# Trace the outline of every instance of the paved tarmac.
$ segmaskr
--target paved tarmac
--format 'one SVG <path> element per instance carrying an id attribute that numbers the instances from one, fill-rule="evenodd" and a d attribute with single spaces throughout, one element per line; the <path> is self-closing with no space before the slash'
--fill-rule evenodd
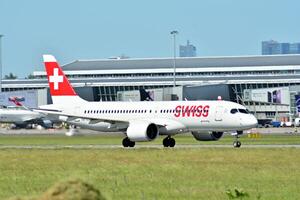
<path id="1" fill-rule="evenodd" d="M 55 149 L 124 149 L 138 149 L 145 148 L 162 149 L 164 148 L 162 144 L 155 144 L 137 143 L 134 148 L 125 148 L 121 145 L 100 144 L 90 145 L 79 144 L 71 145 L 23 145 L 0 145 L 0 149 L 50 149 L 48 150 Z M 2 128 L 0 128 L 0 134 L 7 135 L 36 135 L 34 134 L 43 135 L 48 135 L 46 134 L 55 135 L 63 135 L 69 130 L 63 129 L 44 129 L 40 130 L 36 129 L 23 129 L 13 130 Z M 269 134 L 279 134 L 283 135 L 294 134 L 300 135 L 300 128 L 259 128 L 250 130 L 252 133 Z M 192 149 L 203 148 L 233 148 L 232 144 L 225 144 L 227 145 L 219 144 L 214 145 L 192 144 L 176 144 L 175 149 L 183 149 L 188 148 Z M 253 144 L 242 144 L 241 148 L 300 148 L 300 143 L 299 145 L 277 144 L 273 145 Z M 123 134 L 121 133 L 101 133 L 94 131 L 83 129 L 78 129 L 78 135 L 92 134 L 103 135 L 120 135 L 122 138 Z M 246 134 L 250 132 L 249 131 L 244 133 Z"/>
<path id="2" fill-rule="evenodd" d="M 124 149 L 164 149 L 163 145 L 157 144 L 153 144 L 149 145 L 145 144 L 141 145 L 142 144 L 138 144 L 133 148 L 124 148 L 123 146 L 119 145 L 108 145 L 104 144 L 100 145 L 98 144 L 96 145 L 0 145 L 0 149 L 38 149 L 49 150 L 70 149 Z M 174 147 L 174 149 L 190 149 L 211 148 L 233 148 L 233 146 L 231 145 L 200 145 L 196 144 L 186 145 L 181 145 L 179 144 Z M 243 145 L 239 148 L 300 148 L 300 145 Z"/>

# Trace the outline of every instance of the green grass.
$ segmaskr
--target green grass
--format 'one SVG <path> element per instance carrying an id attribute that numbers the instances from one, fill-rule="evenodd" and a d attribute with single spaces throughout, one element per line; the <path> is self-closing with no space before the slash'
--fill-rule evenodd
<path id="1" fill-rule="evenodd" d="M 72 178 L 80 178 L 91 183 L 110 199 L 227 199 L 226 193 L 228 189 L 240 188 L 249 193 L 251 199 L 296 199 L 300 199 L 299 189 L 300 185 L 300 161 L 299 156 L 300 150 L 295 148 L 273 149 L 216 149 L 212 148 L 196 149 L 148 149 L 112 149 L 90 150 L 73 150 L 69 149 L 57 150 L 19 150 L 9 149 L 0 151 L 0 199 L 18 195 L 39 195 L 55 182 Z"/>
<path id="2" fill-rule="evenodd" d="M 298 190 L 300 186 L 300 148 L 294 148 L 244 148 L 238 149 L 226 148 L 168 149 L 147 148 L 133 149 L 61 149 L 57 150 L 27 149 L 8 149 L 0 149 L 0 199 L 5 199 L 12 196 L 24 196 L 39 195 L 56 182 L 73 178 L 80 178 L 94 185 L 109 199 L 227 199 L 226 190 L 242 189 L 250 195 L 250 199 L 300 199 L 300 194 Z M 61 135 L 0 135 L 0 145 L 36 145 L 51 144 L 60 145 L 77 144 L 120 144 L 122 139 L 120 135 L 107 136 L 91 135 L 68 137 Z M 300 135 L 262 135 L 262 138 L 253 139 L 246 136 L 241 137 L 243 144 L 300 144 Z M 232 144 L 232 137 L 227 136 L 216 142 L 198 142 L 190 135 L 175 136 L 177 144 Z M 149 144 L 161 144 L 162 137 L 151 143 Z"/>

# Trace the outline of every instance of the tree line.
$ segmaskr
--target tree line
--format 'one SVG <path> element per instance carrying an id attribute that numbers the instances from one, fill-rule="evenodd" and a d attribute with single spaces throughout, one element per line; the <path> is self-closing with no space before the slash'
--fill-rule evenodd
<path id="1" fill-rule="evenodd" d="M 17 75 L 12 74 L 14 73 L 10 73 L 7 75 L 5 75 L 3 79 L 14 80 L 12 79 L 17 79 L 18 78 Z M 34 79 L 34 76 L 31 74 L 30 74 L 26 77 L 24 78 L 26 79 Z"/>

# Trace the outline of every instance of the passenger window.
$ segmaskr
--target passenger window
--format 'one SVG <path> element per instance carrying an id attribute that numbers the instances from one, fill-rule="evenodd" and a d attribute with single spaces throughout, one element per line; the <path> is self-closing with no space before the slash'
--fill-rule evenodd
<path id="1" fill-rule="evenodd" d="M 233 114 L 234 114 L 238 112 L 238 110 L 237 109 L 233 109 L 230 111 L 232 115 Z"/>

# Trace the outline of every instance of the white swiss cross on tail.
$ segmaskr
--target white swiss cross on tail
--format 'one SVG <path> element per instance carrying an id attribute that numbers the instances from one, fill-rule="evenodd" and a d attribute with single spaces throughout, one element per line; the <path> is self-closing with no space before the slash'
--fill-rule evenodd
<path id="1" fill-rule="evenodd" d="M 84 100 L 79 97 L 75 92 L 73 88 L 62 70 L 53 55 L 44 55 L 43 57 L 47 75 L 48 79 L 48 82 L 53 103 L 56 104 L 65 104 L 67 105 L 71 103 L 69 102 L 83 102 Z"/>
<path id="2" fill-rule="evenodd" d="M 59 72 L 58 68 L 54 68 L 53 71 L 53 75 L 51 76 L 49 76 L 49 81 L 50 83 L 54 83 L 54 90 L 58 90 L 59 88 L 59 83 L 62 83 L 63 81 L 63 76 L 58 74 L 58 70 Z"/>

